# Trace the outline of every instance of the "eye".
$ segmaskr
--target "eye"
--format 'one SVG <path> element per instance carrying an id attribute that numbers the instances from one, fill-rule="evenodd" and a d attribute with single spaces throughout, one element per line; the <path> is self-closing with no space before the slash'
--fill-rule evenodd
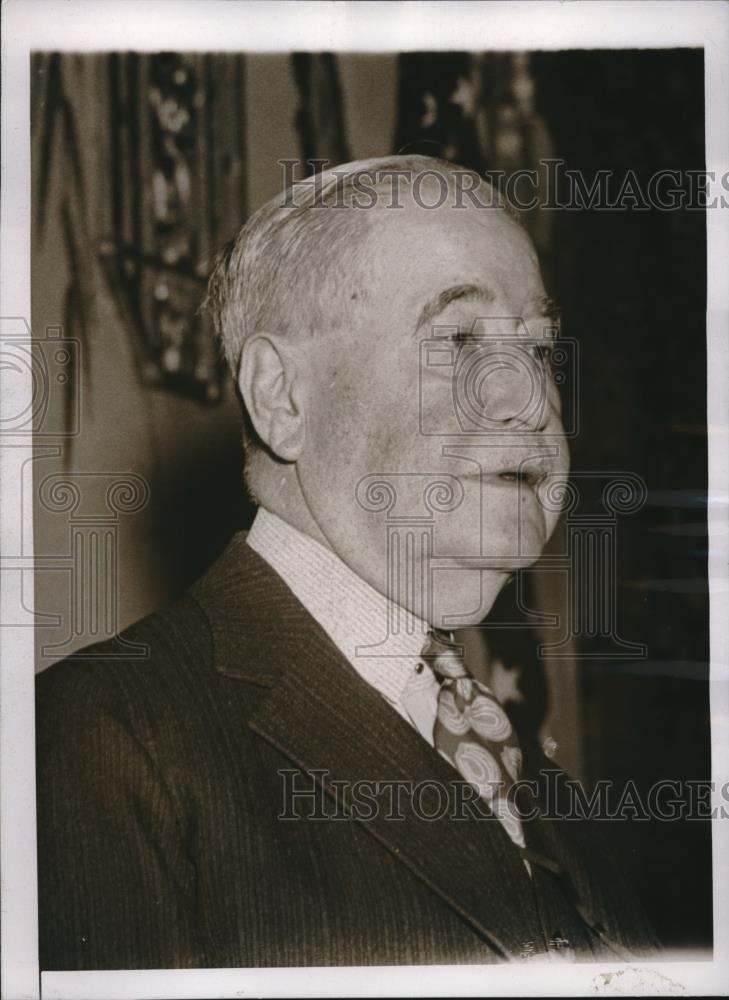
<path id="1" fill-rule="evenodd" d="M 449 334 L 447 339 L 456 344 L 461 345 L 476 342 L 480 338 L 474 337 L 470 329 L 460 328 L 462 329 L 455 329 Z"/>
<path id="2" fill-rule="evenodd" d="M 539 343 L 531 345 L 530 350 L 531 355 L 535 360 L 546 368 L 551 368 L 554 349 L 553 345 L 549 343 Z"/>

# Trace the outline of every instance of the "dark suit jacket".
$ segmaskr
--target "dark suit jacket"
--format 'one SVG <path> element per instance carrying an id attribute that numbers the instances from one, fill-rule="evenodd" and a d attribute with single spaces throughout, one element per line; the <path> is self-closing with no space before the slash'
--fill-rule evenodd
<path id="1" fill-rule="evenodd" d="M 126 658 L 119 640 L 88 649 L 39 675 L 37 704 L 39 869 L 41 968 L 52 969 L 330 965 L 490 962 L 545 952 L 548 939 L 566 939 L 580 957 L 608 959 L 653 948 L 653 939 L 623 873 L 589 823 L 540 820 L 525 824 L 530 849 L 542 862 L 533 864 L 533 880 L 499 822 L 472 817 L 424 819 L 406 794 L 393 808 L 393 782 L 437 781 L 451 789 L 460 777 L 353 669 L 272 569 L 237 536 L 212 570 L 176 605 L 133 626 L 124 637 L 150 647 L 147 659 Z M 348 818 L 344 789 L 363 779 L 384 790 L 372 817 Z M 284 795 L 285 784 L 329 790 L 316 799 L 299 798 L 300 819 L 279 818 L 292 810 Z M 532 771 L 546 760 L 527 756 Z M 288 773 L 297 769 L 315 774 L 316 779 Z"/>

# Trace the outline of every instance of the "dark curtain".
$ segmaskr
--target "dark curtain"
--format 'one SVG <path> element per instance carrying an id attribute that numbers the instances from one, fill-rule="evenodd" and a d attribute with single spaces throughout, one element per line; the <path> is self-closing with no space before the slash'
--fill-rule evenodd
<path id="1" fill-rule="evenodd" d="M 657 781 L 708 781 L 710 777 L 708 662 L 705 220 L 703 211 L 556 209 L 526 213 L 524 220 L 539 249 L 549 292 L 562 304 L 562 333 L 580 342 L 578 431 L 569 444 L 582 509 L 599 509 L 606 480 L 627 471 L 643 479 L 647 490 L 642 509 L 618 519 L 615 536 L 615 632 L 621 645 L 645 645 L 646 657 L 600 659 L 600 637 L 579 636 L 578 663 L 585 775 L 589 784 L 608 778 L 620 789 L 631 781 L 643 796 Z M 614 198 L 629 170 L 644 192 L 649 178 L 659 170 L 704 170 L 703 53 L 699 49 L 536 53 L 412 53 L 400 56 L 399 108 L 394 150 L 441 156 L 481 171 L 538 169 L 544 179 L 544 159 L 564 161 L 560 168 L 580 171 L 589 185 L 601 170 L 611 173 L 609 191 Z M 610 835 L 623 846 L 657 931 L 668 945 L 706 947 L 712 940 L 711 846 L 709 822 L 638 820 L 613 823 Z M 528 634 L 500 633 L 503 660 L 533 658 L 523 647 Z M 494 613 L 513 615 L 514 590 L 503 594 Z"/>
<path id="2" fill-rule="evenodd" d="M 582 668 L 588 772 L 621 784 L 632 779 L 643 794 L 658 780 L 710 780 L 710 747 L 708 685 L 709 649 L 707 563 L 706 292 L 705 219 L 703 210 L 659 210 L 555 212 L 552 276 L 554 293 L 563 305 L 564 329 L 582 344 L 580 432 L 571 445 L 575 470 L 633 470 L 648 486 L 647 504 L 633 516 L 622 519 L 617 539 L 618 590 L 617 630 L 624 639 L 647 644 L 647 659 L 586 663 Z M 549 125 L 557 156 L 589 178 L 607 168 L 619 181 L 632 169 L 644 190 L 650 176 L 660 170 L 705 170 L 702 50 L 540 53 L 532 56 L 539 110 Z M 703 947 L 712 941 L 711 845 L 709 822 L 661 822 L 655 819 L 613 824 L 612 835 L 626 846 L 656 929 L 668 944 Z"/>

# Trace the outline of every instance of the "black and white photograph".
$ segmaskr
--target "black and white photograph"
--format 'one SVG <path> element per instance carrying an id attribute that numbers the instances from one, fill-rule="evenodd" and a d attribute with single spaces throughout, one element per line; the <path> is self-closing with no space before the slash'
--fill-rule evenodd
<path id="1" fill-rule="evenodd" d="M 403 995 L 721 995 L 726 993 L 728 761 L 727 331 L 729 327 L 729 6 L 709 3 L 176 3 L 9 3 L 3 69 L 2 491 L 3 997 Z"/>

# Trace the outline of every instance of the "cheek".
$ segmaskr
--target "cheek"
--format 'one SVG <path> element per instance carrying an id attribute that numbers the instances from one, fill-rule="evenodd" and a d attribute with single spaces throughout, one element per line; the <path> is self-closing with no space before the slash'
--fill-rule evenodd
<path id="1" fill-rule="evenodd" d="M 347 465 L 366 463 L 369 467 L 366 471 L 378 471 L 386 469 L 404 471 L 412 464 L 411 456 L 421 449 L 418 410 L 418 387 L 393 357 L 391 369 L 372 371 L 371 365 L 363 364 L 357 374 L 345 381 L 339 380 L 322 406 L 320 419 L 322 438 L 333 434 L 338 449 Z"/>
<path id="2" fill-rule="evenodd" d="M 421 434 L 420 409 L 420 355 L 418 345 L 413 339 L 397 344 L 392 330 L 378 337 L 373 330 L 364 330 L 345 345 L 329 346 L 325 354 L 318 359 L 316 369 L 316 386 L 310 401 L 311 416 L 306 422 L 313 448 L 312 458 L 319 470 L 327 475 L 335 491 L 351 490 L 353 481 L 369 474 L 437 470 L 443 466 L 441 454 L 442 439 Z"/>
<path id="3" fill-rule="evenodd" d="M 352 480 L 365 465 L 367 456 L 381 446 L 378 441 L 379 427 L 373 419 L 373 409 L 361 379 L 346 377 L 341 370 L 331 382 L 322 384 L 311 401 L 307 421 L 307 434 L 310 456 L 319 473 L 330 485 L 331 490 L 341 492 L 343 488 L 350 489 Z"/>

